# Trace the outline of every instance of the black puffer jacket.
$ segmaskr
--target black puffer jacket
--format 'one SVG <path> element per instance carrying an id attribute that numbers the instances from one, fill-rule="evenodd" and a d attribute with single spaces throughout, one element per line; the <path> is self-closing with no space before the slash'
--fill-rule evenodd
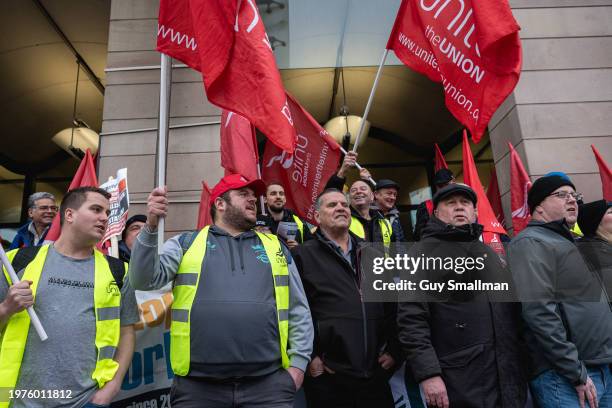
<path id="1" fill-rule="evenodd" d="M 311 310 L 315 331 L 313 356 L 320 356 L 328 367 L 339 373 L 358 378 L 371 378 L 377 376 L 391 376 L 392 371 L 383 370 L 376 360 L 383 351 L 389 352 L 397 362 L 401 356 L 396 334 L 395 318 L 396 308 L 394 303 L 383 303 L 363 302 L 360 291 L 361 280 L 359 274 L 323 234 L 318 229 L 314 238 L 295 248 L 292 253 L 301 277 Z M 353 250 L 351 254 L 353 264 L 358 266 L 357 247 L 362 240 L 351 234 L 352 246 Z"/>
<path id="2" fill-rule="evenodd" d="M 526 378 L 519 339 L 520 333 L 519 305 L 512 303 L 493 303 L 481 298 L 460 302 L 430 303 L 400 303 L 398 307 L 398 322 L 399 338 L 413 379 L 417 382 L 436 376 L 441 376 L 446 385 L 451 407 L 480 407 L 484 408 L 505 407 L 523 407 L 526 397 Z M 487 254 L 487 270 L 500 266 L 499 259 L 493 251 L 478 240 L 483 226 L 475 224 L 458 227 L 448 226 L 433 216 L 423 229 L 422 240 L 409 250 L 412 255 L 439 256 L 445 257 L 464 255 L 467 247 L 448 243 L 457 242 L 471 243 L 467 251 Z M 423 275 L 427 276 L 427 271 L 416 271 L 415 276 Z"/>

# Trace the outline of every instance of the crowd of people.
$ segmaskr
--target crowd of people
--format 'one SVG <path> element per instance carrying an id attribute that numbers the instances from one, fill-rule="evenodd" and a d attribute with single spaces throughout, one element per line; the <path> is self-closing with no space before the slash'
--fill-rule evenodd
<path id="1" fill-rule="evenodd" d="M 285 185 L 247 179 L 238 174 L 225 176 L 212 190 L 210 201 L 213 224 L 198 231 L 181 233 L 158 247 L 157 225 L 169 213 L 166 187 L 155 188 L 148 197 L 146 214 L 133 216 L 127 221 L 120 246 L 120 261 L 94 250 L 104 234 L 109 215 L 109 194 L 95 187 L 78 188 L 66 194 L 58 210 L 54 198 L 45 192 L 32 195 L 29 205 L 30 222 L 20 229 L 9 256 L 22 282 L 0 279 L 0 388 L 20 390 L 70 390 L 70 397 L 64 394 L 42 399 L 29 396 L 11 399 L 11 407 L 69 406 L 74 407 L 110 406 L 130 362 L 134 341 L 133 324 L 139 319 L 133 290 L 154 290 L 173 283 L 170 359 L 175 376 L 171 392 L 172 407 L 293 407 L 296 391 L 303 386 L 308 407 L 395 407 L 388 379 L 404 364 L 410 404 L 422 398 L 429 407 L 524 407 L 529 403 L 539 407 L 612 407 L 612 304 L 609 296 L 612 280 L 612 203 L 602 200 L 584 204 L 569 177 L 557 172 L 536 179 L 527 198 L 532 219 L 525 229 L 509 241 L 504 260 L 481 240 L 483 228 L 478 222 L 477 194 L 445 168 L 434 175 L 435 195 L 419 207 L 411 253 L 433 255 L 464 243 L 487 254 L 489 263 L 501 269 L 509 266 L 517 290 L 534 296 L 525 302 L 495 302 L 482 293 L 466 301 L 426 302 L 376 302 L 364 300 L 361 249 L 366 242 L 380 243 L 385 250 L 406 239 L 396 204 L 400 188 L 396 181 L 384 179 L 370 184 L 371 176 L 365 168 L 344 193 L 347 173 L 356 165 L 356 154 L 348 153 L 315 202 L 316 229 L 286 207 Z M 44 344 L 29 327 L 29 316 L 24 310 L 33 304 L 50 336 Z M 57 210 L 61 221 L 61 237 L 51 245 L 41 245 Z M 578 222 L 584 236 L 578 240 L 571 231 Z M 258 213 L 258 196 L 264 196 L 265 211 Z"/>

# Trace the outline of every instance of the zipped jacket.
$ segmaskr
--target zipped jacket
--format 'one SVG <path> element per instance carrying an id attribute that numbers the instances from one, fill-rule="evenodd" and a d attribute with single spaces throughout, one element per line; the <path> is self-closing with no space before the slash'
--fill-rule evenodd
<path id="1" fill-rule="evenodd" d="M 327 366 L 338 373 L 359 378 L 371 378 L 375 376 L 391 375 L 391 372 L 382 369 L 377 361 L 381 353 L 389 352 L 398 363 L 400 359 L 399 348 L 396 337 L 395 318 L 395 304 L 386 303 L 363 302 L 361 294 L 361 283 L 358 267 L 354 268 L 344 257 L 337 248 L 319 229 L 314 238 L 292 250 L 310 306 L 315 328 L 315 337 L 312 357 L 319 356 Z M 358 244 L 364 241 L 350 233 L 352 247 L 351 256 L 353 265 L 358 265 Z"/>

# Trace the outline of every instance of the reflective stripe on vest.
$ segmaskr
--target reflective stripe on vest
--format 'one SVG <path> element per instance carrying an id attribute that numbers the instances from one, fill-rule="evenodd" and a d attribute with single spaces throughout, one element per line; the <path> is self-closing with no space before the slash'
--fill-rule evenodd
<path id="1" fill-rule="evenodd" d="M 294 213 L 293 217 L 294 221 L 295 222 L 300 233 L 301 241 L 302 244 L 304 241 L 304 225 L 300 218 L 296 215 Z"/>
<path id="2" fill-rule="evenodd" d="M 380 218 L 382 219 L 378 219 L 380 229 L 383 241 L 383 245 L 387 248 L 389 248 L 391 243 L 391 226 L 390 222 L 386 219 Z M 362 223 L 354 216 L 352 216 L 351 223 L 349 229 L 353 233 L 360 238 L 365 239 L 365 231 Z"/>
<path id="3" fill-rule="evenodd" d="M 119 365 L 113 358 L 119 343 L 120 333 L 120 305 L 121 295 L 108 264 L 103 254 L 94 249 L 94 309 L 96 317 L 96 326 L 95 345 L 97 349 L 97 363 L 91 377 L 97 382 L 99 389 L 114 377 Z M 5 328 L 0 349 L 0 387 L 14 389 L 17 383 L 30 325 L 30 320 L 28 312 L 24 310 L 11 316 Z M 49 245 L 43 245 L 33 260 L 26 266 L 22 279 L 32 281 L 31 289 L 35 301 L 38 286 L 46 257 L 48 253 Z M 8 259 L 12 262 L 18 250 L 14 250 L 7 253 Z M 0 402 L 0 407 L 8 407 L 8 402 Z M 3 267 L 7 281 L 11 282 L 7 272 Z"/>
<path id="4" fill-rule="evenodd" d="M 174 283 L 173 293 L 172 316 L 170 350 L 170 357 L 172 369 L 176 375 L 185 376 L 189 373 L 191 359 L 190 354 L 190 333 L 191 311 L 199 283 L 207 246 L 207 241 L 209 226 L 202 229 L 182 258 Z M 272 269 L 279 329 L 279 337 L 282 364 L 283 368 L 288 368 L 290 363 L 287 353 L 288 329 L 289 291 L 288 268 L 281 245 L 277 237 L 269 234 L 257 233 L 264 247 Z"/>

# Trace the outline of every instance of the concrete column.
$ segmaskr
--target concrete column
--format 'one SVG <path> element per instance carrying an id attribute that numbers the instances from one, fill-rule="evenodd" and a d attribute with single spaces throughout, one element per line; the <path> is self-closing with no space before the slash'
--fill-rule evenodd
<path id="1" fill-rule="evenodd" d="M 159 103 L 160 54 L 155 50 L 158 8 L 160 2 L 148 0 L 112 0 L 106 78 L 106 84 L 100 152 L 100 179 L 104 180 L 122 167 L 128 167 L 128 185 L 132 202 L 130 214 L 145 213 L 144 203 L 155 182 L 156 130 L 138 131 L 157 127 Z M 200 74 L 188 68 L 174 68 L 171 99 L 170 126 L 208 123 L 208 124 L 171 129 L 168 144 L 167 181 L 171 206 L 166 223 L 166 239 L 181 231 L 195 229 L 202 181 L 206 181 L 210 185 L 216 184 L 224 172 L 220 166 L 219 141 L 219 130 L 220 110 L 207 101 Z"/>
<path id="2" fill-rule="evenodd" d="M 608 163 L 612 163 L 612 47 L 612 0 L 509 0 L 514 14 L 520 26 L 523 49 L 523 71 L 515 91 L 504 103 L 490 122 L 489 130 L 507 224 L 511 226 L 508 140 L 515 146 L 533 180 L 551 171 L 567 172 L 587 202 L 602 198 L 601 183 L 597 167 L 590 145 L 594 144 Z"/>

